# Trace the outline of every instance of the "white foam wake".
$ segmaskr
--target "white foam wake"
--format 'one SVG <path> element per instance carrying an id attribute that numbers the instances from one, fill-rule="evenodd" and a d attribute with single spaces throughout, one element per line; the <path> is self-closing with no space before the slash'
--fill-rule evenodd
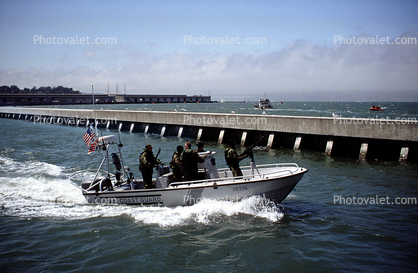
<path id="1" fill-rule="evenodd" d="M 226 217 L 238 217 L 243 216 L 243 221 L 248 218 L 260 218 L 274 222 L 279 221 L 283 216 L 279 209 L 273 204 L 260 197 L 253 197 L 237 202 L 209 200 L 204 200 L 192 206 L 184 207 L 149 207 L 118 205 L 107 205 L 87 204 L 80 190 L 72 185 L 61 167 L 46 163 L 38 162 L 17 162 L 11 159 L 0 157 L 0 162 L 3 168 L 0 174 L 0 196 L 1 214 L 11 216 L 31 218 L 72 219 L 82 219 L 96 217 L 114 217 L 125 215 L 142 224 L 156 224 L 162 226 L 170 226 L 185 225 L 193 223 L 208 224 L 215 223 Z"/>
<path id="2" fill-rule="evenodd" d="M 149 224 L 157 224 L 161 226 L 171 226 L 182 225 L 192 223 L 210 224 L 218 221 L 223 217 L 229 217 L 241 215 L 263 218 L 270 221 L 275 222 L 279 221 L 283 217 L 283 213 L 272 203 L 267 202 L 264 198 L 254 196 L 239 202 L 223 201 L 204 199 L 200 202 L 192 206 L 168 208 L 169 207 L 139 208 L 131 207 L 127 213 L 133 217 L 137 221 Z"/>
<path id="3" fill-rule="evenodd" d="M 51 164 L 43 162 L 36 161 L 20 162 L 0 155 L 0 161 L 1 169 L 0 174 L 1 176 L 9 174 L 15 174 L 21 176 L 32 176 L 40 174 L 45 174 L 51 176 L 58 176 L 62 174 L 62 168 L 58 166 Z"/>

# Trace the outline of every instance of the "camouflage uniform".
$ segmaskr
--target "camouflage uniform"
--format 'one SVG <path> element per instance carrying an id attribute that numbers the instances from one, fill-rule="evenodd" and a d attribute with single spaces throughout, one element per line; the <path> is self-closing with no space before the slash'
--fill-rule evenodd
<path id="1" fill-rule="evenodd" d="M 152 145 L 148 146 L 148 144 L 141 154 L 139 158 L 139 162 L 140 162 L 139 168 L 142 174 L 143 179 L 145 188 L 152 188 L 152 180 L 153 168 L 157 166 L 161 161 L 155 158 L 152 152 L 147 149 Z"/>
<path id="2" fill-rule="evenodd" d="M 170 163 L 170 167 L 172 168 L 173 176 L 173 182 L 178 182 L 182 181 L 182 172 L 181 167 L 182 169 L 182 163 L 180 159 L 181 153 L 177 151 L 173 153 L 172 159 Z"/>
<path id="3" fill-rule="evenodd" d="M 239 167 L 239 161 L 240 161 L 245 158 L 248 157 L 248 154 L 243 154 L 237 155 L 237 154 L 233 146 L 230 146 L 226 148 L 225 153 L 225 159 L 228 166 L 232 172 L 232 173 L 234 177 L 239 176 L 243 176 L 243 175 Z"/>
<path id="4" fill-rule="evenodd" d="M 197 164 L 200 163 L 204 162 L 204 159 L 199 156 L 197 152 L 192 150 L 189 147 L 182 152 L 180 159 L 182 163 L 183 169 L 184 181 L 188 181 L 197 180 L 198 178 L 198 168 Z"/>

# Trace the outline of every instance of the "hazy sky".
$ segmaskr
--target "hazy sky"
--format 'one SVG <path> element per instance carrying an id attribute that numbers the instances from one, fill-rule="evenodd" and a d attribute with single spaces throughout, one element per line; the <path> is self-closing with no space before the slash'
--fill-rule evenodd
<path id="1" fill-rule="evenodd" d="M 0 85 L 16 85 L 20 88 L 63 85 L 89 94 L 93 84 L 97 93 L 105 93 L 108 85 L 113 94 L 118 83 L 119 92 L 123 93 L 125 84 L 127 93 L 209 95 L 216 100 L 257 100 L 265 91 L 271 100 L 309 100 L 418 101 L 418 0 L 374 1 L 144 1 L 40 1 L 0 0 Z"/>

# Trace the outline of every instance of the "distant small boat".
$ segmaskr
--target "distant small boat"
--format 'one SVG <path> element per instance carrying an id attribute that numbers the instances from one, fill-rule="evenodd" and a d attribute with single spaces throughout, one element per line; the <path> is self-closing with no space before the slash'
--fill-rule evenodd
<path id="1" fill-rule="evenodd" d="M 373 105 L 373 107 L 370 107 L 370 111 L 384 111 L 384 109 L 381 109 L 380 105 L 376 107 L 376 106 Z"/>
<path id="2" fill-rule="evenodd" d="M 254 105 L 254 109 L 271 109 L 273 108 L 270 103 L 270 100 L 268 99 L 266 99 L 266 93 L 264 93 L 264 98 L 262 98 L 259 100 L 258 101 L 258 105 Z"/>

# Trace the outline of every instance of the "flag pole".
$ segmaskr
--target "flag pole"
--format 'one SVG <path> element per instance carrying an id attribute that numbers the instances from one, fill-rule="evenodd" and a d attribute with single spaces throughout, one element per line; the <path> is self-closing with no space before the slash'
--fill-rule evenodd
<path id="1" fill-rule="evenodd" d="M 95 105 L 94 92 L 94 88 L 92 84 L 92 91 L 93 107 L 94 117 L 95 127 L 95 131 L 97 134 L 97 125 L 96 116 Z"/>

